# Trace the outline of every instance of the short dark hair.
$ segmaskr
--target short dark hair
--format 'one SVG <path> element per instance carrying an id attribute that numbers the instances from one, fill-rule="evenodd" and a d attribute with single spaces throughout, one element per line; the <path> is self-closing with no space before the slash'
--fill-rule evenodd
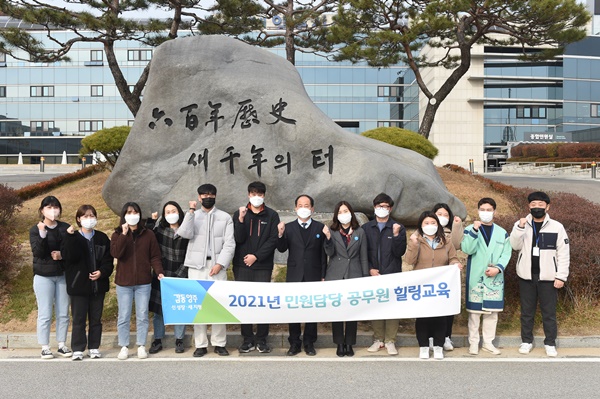
<path id="1" fill-rule="evenodd" d="M 528 201 L 529 203 L 533 201 L 542 201 L 546 203 L 546 204 L 550 204 L 550 200 L 549 196 L 546 193 L 539 191 L 535 192 L 533 192 L 528 195 Z"/>
<path id="2" fill-rule="evenodd" d="M 314 199 L 310 196 L 306 194 L 300 194 L 295 200 L 295 206 L 297 206 L 299 198 L 305 197 L 309 199 L 310 201 L 311 207 L 314 207 Z"/>
<path id="3" fill-rule="evenodd" d="M 181 225 L 183 221 L 184 217 L 184 212 L 178 203 L 174 201 L 169 201 L 164 204 L 164 205 L 162 209 L 162 213 L 161 218 L 159 222 L 159 224 L 162 228 L 166 228 L 171 226 L 170 225 L 166 220 L 165 213 L 165 209 L 167 205 L 171 205 L 176 207 L 179 215 L 179 219 L 177 223 L 179 225 Z"/>
<path id="4" fill-rule="evenodd" d="M 38 210 L 39 215 L 43 221 L 44 217 L 42 213 L 43 208 L 47 206 L 54 206 L 59 208 L 60 212 L 59 217 L 61 213 L 62 215 L 62 206 L 59 200 L 54 196 L 46 196 L 42 201 L 39 209 Z"/>
<path id="5" fill-rule="evenodd" d="M 394 207 L 394 202 L 392 198 L 388 195 L 384 193 L 380 193 L 374 198 L 373 202 L 373 206 L 375 206 L 382 203 L 388 203 L 390 207 Z"/>
<path id="6" fill-rule="evenodd" d="M 336 204 L 334 210 L 332 223 L 330 229 L 334 231 L 337 231 L 341 229 L 342 225 L 339 221 L 337 215 L 341 206 L 345 205 L 350 212 L 352 216 L 350 224 L 352 229 L 355 230 L 359 227 L 359 224 L 353 209 L 351 205 L 346 201 L 341 201 Z"/>
<path id="7" fill-rule="evenodd" d="M 97 218 L 97 212 L 95 208 L 91 205 L 81 205 L 76 212 L 76 222 L 79 227 L 82 227 L 80 220 L 77 220 L 87 213 L 88 210 L 91 210 L 94 216 Z"/>
<path id="8" fill-rule="evenodd" d="M 265 194 L 266 192 L 266 188 L 265 184 L 259 181 L 251 182 L 248 186 L 248 193 L 252 193 Z"/>
<path id="9" fill-rule="evenodd" d="M 489 204 L 494 208 L 492 209 L 496 210 L 496 203 L 494 199 L 487 197 L 483 197 L 485 198 L 480 199 L 478 203 L 478 209 L 481 205 L 485 204 Z"/>
<path id="10" fill-rule="evenodd" d="M 121 231 L 121 226 L 126 223 L 125 216 L 127 212 L 130 207 L 134 209 L 140 216 L 140 221 L 138 225 L 139 227 L 143 227 L 142 221 L 143 217 L 142 216 L 142 212 L 140 206 L 135 202 L 129 202 L 125 203 L 121 211 L 120 216 L 120 222 L 119 226 L 115 230 L 119 232 Z"/>
<path id="11" fill-rule="evenodd" d="M 216 196 L 217 192 L 217 188 L 214 185 L 206 183 L 208 184 L 203 184 L 198 187 L 197 189 L 198 195 L 207 194 Z"/>

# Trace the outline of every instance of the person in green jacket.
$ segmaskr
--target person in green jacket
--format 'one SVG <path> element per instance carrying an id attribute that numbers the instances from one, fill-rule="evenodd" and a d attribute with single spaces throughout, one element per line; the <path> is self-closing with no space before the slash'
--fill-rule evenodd
<path id="1" fill-rule="evenodd" d="M 476 356 L 479 352 L 479 328 L 481 322 L 483 341 L 482 349 L 495 355 L 502 353 L 492 343 L 495 337 L 498 314 L 503 310 L 504 302 L 504 270 L 510 259 L 512 250 L 507 232 L 493 221 L 497 203 L 491 198 L 482 198 L 478 204 L 479 219 L 465 229 L 461 247 L 462 251 L 468 255 L 466 278 L 466 308 L 469 313 L 468 327 L 469 335 L 469 353 Z"/>

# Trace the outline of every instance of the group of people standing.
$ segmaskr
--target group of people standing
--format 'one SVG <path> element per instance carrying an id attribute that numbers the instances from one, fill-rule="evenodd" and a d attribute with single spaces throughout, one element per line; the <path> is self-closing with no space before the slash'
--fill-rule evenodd
<path id="1" fill-rule="evenodd" d="M 562 225 L 549 217 L 550 198 L 544 193 L 536 192 L 529 195 L 530 215 L 516 222 L 510 235 L 494 222 L 496 203 L 492 198 L 482 198 L 478 203 L 479 219 L 465 229 L 445 203 L 421 214 L 416 230 L 407 241 L 406 228 L 390 218 L 395 201 L 383 192 L 373 199 L 375 218 L 360 226 L 350 202 L 340 201 L 334 208 L 332 224 L 328 226 L 313 219 L 315 200 L 307 194 L 299 195 L 294 202 L 297 219 L 284 225 L 277 212 L 265 205 L 266 186 L 260 181 L 248 185 L 248 203 L 237 210 L 232 217 L 216 207 L 217 188 L 210 183 L 197 187 L 198 199 L 190 202 L 186 212 L 174 200 L 164 204 L 160 218 L 157 212 L 145 222 L 139 205 L 134 202 L 125 203 L 120 214 L 120 223 L 109 240 L 105 233 L 96 230 L 97 212 L 91 205 L 81 205 L 75 216 L 79 230 L 59 220 L 62 210 L 59 200 L 52 196 L 44 198 L 39 209 L 41 221 L 29 231 L 34 260 L 34 286 L 38 307 L 37 341 L 42 345 L 42 358 L 54 358 L 49 345 L 53 304 L 56 312 L 58 355 L 82 360 L 87 346 L 89 358 L 98 358 L 102 329 L 101 317 L 115 258 L 117 262 L 115 279 L 118 307 L 118 359 L 125 360 L 129 355 L 131 311 L 135 302 L 137 357 L 142 358 L 162 350 L 165 333 L 159 280 L 166 276 L 199 280 L 227 280 L 227 267 L 232 266 L 235 281 L 271 282 L 275 250 L 288 253 L 286 282 L 324 281 L 375 276 L 402 272 L 403 262 L 415 270 L 453 264 L 463 270 L 456 253 L 460 249 L 468 255 L 466 270 L 466 307 L 469 314 L 469 354 L 478 355 L 480 323 L 483 337 L 481 349 L 497 355 L 501 352 L 493 345 L 498 317 L 504 303 L 504 272 L 513 248 L 520 251 L 517 267 L 521 298 L 522 343 L 518 352 L 525 354 L 532 350 L 534 317 L 538 301 L 541 307 L 547 356 L 556 356 L 556 297 L 567 278 L 569 267 L 569 241 Z M 415 326 L 421 358 L 429 358 L 431 347 L 435 359 L 443 359 L 443 350 L 452 350 L 452 316 L 417 318 Z M 300 322 L 289 325 L 289 357 L 303 351 L 310 356 L 316 355 L 317 323 L 305 323 L 304 333 Z M 397 354 L 396 342 L 399 320 L 372 320 L 373 343 L 367 350 L 372 353 L 384 349 L 391 355 Z M 269 353 L 269 324 L 245 325 L 241 326 L 242 343 L 237 350 L 242 354 L 255 350 Z M 357 321 L 331 323 L 337 357 L 353 356 L 357 333 Z M 210 343 L 219 356 L 228 356 L 226 325 L 211 325 Z M 193 325 L 194 358 L 208 354 L 207 325 Z M 175 352 L 184 353 L 185 326 L 175 326 Z M 149 311 L 153 312 L 154 338 L 147 353 L 145 346 L 149 327 Z M 65 344 L 69 322 L 69 301 L 73 321 L 71 351 Z"/>

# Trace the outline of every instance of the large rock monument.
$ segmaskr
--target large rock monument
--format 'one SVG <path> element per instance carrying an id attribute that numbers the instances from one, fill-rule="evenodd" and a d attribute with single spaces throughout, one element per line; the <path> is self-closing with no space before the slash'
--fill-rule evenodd
<path id="1" fill-rule="evenodd" d="M 464 205 L 447 190 L 431 161 L 415 152 L 399 148 L 345 131 L 318 109 L 310 99 L 294 66 L 275 54 L 223 36 L 199 36 L 168 41 L 155 50 L 141 108 L 117 163 L 103 189 L 103 197 L 111 209 L 118 213 L 126 201 L 138 201 L 147 217 L 169 199 L 178 201 L 185 210 L 188 201 L 197 199 L 196 188 L 203 183 L 212 183 L 218 187 L 217 207 L 231 213 L 247 203 L 247 184 L 258 179 L 267 185 L 266 204 L 275 209 L 293 209 L 296 195 L 306 193 L 316 198 L 316 211 L 331 212 L 338 201 L 347 200 L 358 210 L 372 215 L 372 200 L 379 192 L 387 192 L 396 202 L 392 217 L 408 224 L 416 222 L 420 213 L 438 202 L 448 203 L 454 212 L 463 218 L 467 215 Z"/>

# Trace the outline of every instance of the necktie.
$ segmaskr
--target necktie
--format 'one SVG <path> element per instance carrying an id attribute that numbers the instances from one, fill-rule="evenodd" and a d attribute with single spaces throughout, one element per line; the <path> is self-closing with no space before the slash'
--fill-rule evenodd
<path id="1" fill-rule="evenodd" d="M 301 223 L 301 224 L 304 230 L 305 229 L 307 228 L 307 223 L 305 222 L 306 223 Z"/>

